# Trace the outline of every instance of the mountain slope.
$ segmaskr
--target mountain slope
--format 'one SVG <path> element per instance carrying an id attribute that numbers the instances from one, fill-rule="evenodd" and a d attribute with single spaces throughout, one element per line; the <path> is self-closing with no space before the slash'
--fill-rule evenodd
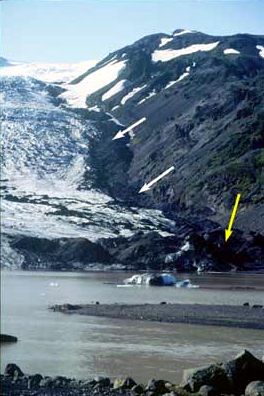
<path id="1" fill-rule="evenodd" d="M 112 81 L 94 92 L 87 92 L 86 101 L 88 108 L 109 112 L 125 126 L 145 116 L 148 120 L 138 128 L 132 137 L 127 136 L 119 141 L 112 141 L 113 134 L 124 127 L 116 126 L 114 131 L 108 129 L 95 146 L 94 155 L 95 164 L 99 162 L 98 183 L 115 197 L 137 201 L 142 205 L 201 212 L 226 225 L 237 191 L 242 195 L 241 210 L 237 225 L 245 231 L 254 230 L 263 231 L 264 215 L 263 207 L 264 123 L 263 103 L 264 73 L 264 37 L 245 34 L 223 37 L 216 37 L 194 32 L 178 30 L 171 35 L 158 34 L 146 37 L 111 54 L 86 73 L 71 83 L 75 91 L 89 79 L 96 79 L 100 70 L 116 64 L 119 71 L 118 76 L 114 75 Z M 144 183 L 150 181 L 172 165 L 177 170 L 145 194 L 138 196 L 138 192 Z"/>
<path id="2" fill-rule="evenodd" d="M 90 268 L 94 263 L 122 265 L 130 268 L 194 270 L 198 268 L 219 270 L 264 268 L 263 236 L 257 233 L 263 233 L 264 215 L 263 205 L 264 119 L 263 109 L 264 67 L 264 37 L 245 34 L 225 37 L 216 37 L 197 32 L 178 30 L 171 35 L 157 34 L 145 37 L 133 44 L 114 52 L 71 82 L 59 78 L 51 84 L 25 76 L 12 77 L 13 66 L 3 67 L 9 72 L 0 77 L 2 130 L 3 134 L 2 172 L 3 209 L 2 260 L 5 265 L 18 265 L 23 268 L 80 269 Z M 239 191 L 241 199 L 234 232 L 228 243 L 224 243 L 224 232 L 235 197 Z M 149 191 L 139 194 L 140 188 L 173 166 L 175 170 L 153 185 Z M 136 129 L 125 133 L 128 126 L 143 118 L 147 118 Z M 126 134 L 122 139 L 113 139 L 120 129 Z M 26 72 L 35 77 L 36 69 L 28 67 Z"/>

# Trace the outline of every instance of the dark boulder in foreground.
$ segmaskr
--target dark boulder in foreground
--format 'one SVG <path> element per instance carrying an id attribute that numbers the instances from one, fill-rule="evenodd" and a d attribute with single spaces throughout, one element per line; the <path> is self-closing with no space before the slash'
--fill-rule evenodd
<path id="1" fill-rule="evenodd" d="M 229 361 L 195 369 L 189 369 L 184 371 L 182 386 L 188 391 L 193 392 L 197 392 L 204 385 L 212 386 L 220 392 L 224 393 L 239 394 L 239 395 L 244 392 L 246 387 L 250 382 L 258 380 L 264 380 L 264 363 L 260 360 L 256 358 L 249 352 L 246 350 L 236 356 L 235 359 Z"/>
<path id="2" fill-rule="evenodd" d="M 17 337 L 11 335 L 1 334 L 0 337 L 0 343 L 6 343 L 13 342 L 17 342 L 18 338 L 17 340 Z"/>
<path id="3" fill-rule="evenodd" d="M 60 376 L 52 377 L 43 377 L 39 374 L 31 375 L 24 375 L 20 368 L 14 364 L 8 364 L 5 371 L 4 375 L 1 375 L 2 391 L 2 396 L 37 396 L 88 396 L 111 395 L 135 396 L 139 395 L 156 396 L 162 395 L 181 396 L 229 396 L 238 396 L 242 395 L 249 396 L 264 396 L 264 363 L 255 357 L 248 351 L 244 351 L 232 360 L 216 364 L 201 368 L 185 370 L 183 380 L 181 386 L 173 384 L 165 380 L 159 379 L 151 379 L 145 385 L 136 383 L 131 377 L 123 378 L 119 378 L 113 381 L 107 377 L 96 377 L 92 380 L 76 380 Z"/>
<path id="4" fill-rule="evenodd" d="M 245 396 L 264 396 L 264 381 L 254 381 L 247 385 L 245 392 Z"/>
<path id="5" fill-rule="evenodd" d="M 24 374 L 20 368 L 15 364 L 14 363 L 10 363 L 6 366 L 5 371 L 5 376 L 10 377 L 13 379 L 19 377 L 23 377 L 24 375 Z"/>

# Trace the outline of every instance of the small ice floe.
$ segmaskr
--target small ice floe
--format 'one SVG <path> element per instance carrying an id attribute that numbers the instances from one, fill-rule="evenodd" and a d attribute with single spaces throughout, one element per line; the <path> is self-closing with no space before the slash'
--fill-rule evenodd
<path id="1" fill-rule="evenodd" d="M 176 282 L 175 286 L 178 288 L 199 288 L 199 286 L 197 285 L 192 284 L 190 280 L 188 279 L 187 279 L 180 281 Z"/>
<path id="2" fill-rule="evenodd" d="M 132 284 L 117 284 L 116 286 L 119 288 L 130 288 L 136 286 Z"/>
<path id="3" fill-rule="evenodd" d="M 53 287 L 57 287 L 60 285 L 56 282 L 51 282 L 50 281 L 49 286 Z"/>

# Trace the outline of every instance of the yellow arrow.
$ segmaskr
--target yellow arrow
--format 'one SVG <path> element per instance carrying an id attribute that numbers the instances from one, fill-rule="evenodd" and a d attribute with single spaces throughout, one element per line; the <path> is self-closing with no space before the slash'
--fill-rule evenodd
<path id="1" fill-rule="evenodd" d="M 236 200 L 233 208 L 229 222 L 228 228 L 226 229 L 225 230 L 225 241 L 226 243 L 232 233 L 232 225 L 233 225 L 237 210 L 239 202 L 241 195 L 242 194 L 237 194 Z"/>

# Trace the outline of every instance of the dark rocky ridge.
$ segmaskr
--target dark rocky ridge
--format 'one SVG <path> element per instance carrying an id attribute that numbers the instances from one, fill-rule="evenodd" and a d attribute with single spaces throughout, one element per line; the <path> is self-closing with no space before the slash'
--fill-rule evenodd
<path id="1" fill-rule="evenodd" d="M 112 137 L 120 127 L 116 126 L 115 132 L 107 128 L 93 145 L 92 158 L 97 169 L 97 184 L 117 198 L 136 202 L 141 205 L 181 211 L 185 213 L 202 212 L 205 216 L 209 215 L 223 226 L 227 223 L 236 193 L 240 192 L 242 196 L 240 214 L 237 219 L 237 226 L 247 232 L 251 230 L 263 232 L 264 217 L 263 200 L 263 166 L 264 128 L 263 119 L 264 60 L 255 46 L 264 44 L 264 37 L 241 34 L 226 37 L 210 36 L 197 32 L 176 37 L 162 48 L 177 49 L 200 43 L 204 44 L 219 41 L 218 47 L 208 52 L 198 52 L 176 58 L 168 62 L 151 62 L 151 55 L 164 35 L 160 34 L 146 37 L 129 46 L 112 53 L 88 73 L 114 58 L 119 61 L 123 55 L 127 62 L 127 66 L 113 83 L 88 97 L 87 101 L 88 105 L 97 105 L 105 111 L 110 111 L 123 123 L 127 125 L 144 116 L 148 119 L 138 130 L 133 140 L 127 137 L 118 141 L 112 141 Z M 145 182 L 153 179 L 171 165 L 175 165 L 176 171 L 148 192 L 138 196 L 138 191 Z M 116 81 L 126 79 L 130 82 L 125 90 L 102 102 L 101 97 Z M 147 86 L 120 107 L 120 101 L 124 94 L 143 84 Z M 164 89 L 167 83 L 178 78 L 190 66 L 190 75 L 168 89 Z M 224 55 L 222 50 L 234 47 L 240 54 Z M 137 103 L 154 90 L 157 94 L 140 105 Z"/>
<path id="2" fill-rule="evenodd" d="M 197 220 L 191 225 L 182 220 L 182 225 L 179 220 L 176 235 L 163 236 L 156 232 L 143 233 L 139 232 L 130 237 L 104 238 L 92 243 L 84 238 L 58 238 L 50 240 L 42 238 L 22 236 L 8 237 L 10 247 L 19 255 L 23 257 L 22 269 L 45 269 L 58 270 L 65 269 L 72 270 L 89 269 L 91 264 L 122 264 L 124 268 L 138 270 L 162 270 L 195 271 L 198 267 L 202 270 L 219 270 L 217 271 L 263 269 L 264 249 L 263 236 L 253 233 L 245 239 L 240 232 L 235 230 L 232 236 L 232 243 L 225 243 L 223 230 L 213 223 L 203 222 L 199 224 Z"/>

